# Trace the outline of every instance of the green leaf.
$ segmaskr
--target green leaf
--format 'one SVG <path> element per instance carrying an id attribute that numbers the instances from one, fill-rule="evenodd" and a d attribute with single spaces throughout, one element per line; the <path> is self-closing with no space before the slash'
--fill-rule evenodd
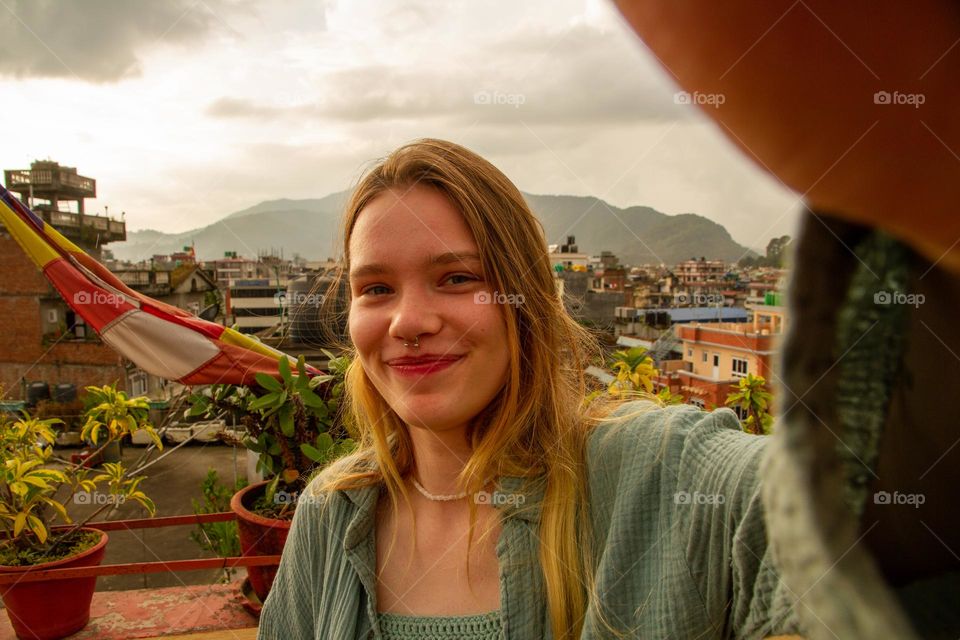
<path id="1" fill-rule="evenodd" d="M 314 408 L 325 407 L 325 401 L 309 389 L 301 389 L 299 394 L 305 406 Z"/>
<path id="2" fill-rule="evenodd" d="M 48 533 L 46 528 L 41 520 L 32 514 L 28 516 L 28 523 L 30 528 L 38 538 L 41 544 L 46 542 Z"/>
<path id="3" fill-rule="evenodd" d="M 333 445 L 333 440 L 329 433 L 325 432 L 321 432 L 316 439 L 316 443 L 317 447 L 320 451 L 327 452 Z"/>
<path id="4" fill-rule="evenodd" d="M 47 482 L 40 477 L 37 477 L 36 474 L 32 474 L 23 477 L 21 482 L 31 485 L 40 489 L 45 490 L 50 488 Z"/>
<path id="5" fill-rule="evenodd" d="M 279 359 L 278 364 L 278 368 L 281 375 L 283 379 L 288 385 L 292 383 L 292 375 L 290 367 L 289 358 L 284 355 Z"/>
<path id="6" fill-rule="evenodd" d="M 333 379 L 333 376 L 324 374 L 311 378 L 308 385 L 310 389 L 314 389 L 324 383 L 328 381 Z"/>
<path id="7" fill-rule="evenodd" d="M 330 412 L 325 404 L 315 407 L 309 407 L 312 413 L 318 417 L 322 421 L 326 423 L 329 416 Z"/>
<path id="8" fill-rule="evenodd" d="M 309 384 L 310 379 L 307 374 L 305 359 L 303 355 L 299 355 L 297 362 L 297 366 L 298 374 L 296 382 L 297 387 L 301 389 L 307 389 Z"/>
<path id="9" fill-rule="evenodd" d="M 194 417 L 205 413 L 209 406 L 209 400 L 205 398 L 201 397 L 201 399 L 195 402 L 191 408 L 187 412 L 187 417 Z"/>
<path id="10" fill-rule="evenodd" d="M 59 513 L 65 522 L 70 523 L 71 520 L 64 506 L 60 503 L 56 501 L 45 497 L 40 499 L 52 508 Z"/>
<path id="11" fill-rule="evenodd" d="M 324 458 L 324 454 L 311 445 L 306 443 L 301 443 L 300 448 L 301 452 L 314 462 L 321 462 Z"/>
<path id="12" fill-rule="evenodd" d="M 136 501 L 152 516 L 156 514 L 156 508 L 155 504 L 151 499 L 141 492 L 138 491 L 130 495 L 130 498 Z"/>
<path id="13" fill-rule="evenodd" d="M 280 478 L 277 474 L 270 482 L 267 486 L 265 490 L 265 495 L 267 502 L 271 504 L 274 502 L 274 498 Z"/>
<path id="14" fill-rule="evenodd" d="M 290 405 L 285 405 L 279 410 L 278 417 L 282 433 L 287 437 L 294 437 L 294 430 L 293 407 Z"/>
<path id="15" fill-rule="evenodd" d="M 281 383 L 273 377 L 267 374 L 258 371 L 255 375 L 255 379 L 260 386 L 269 391 L 276 392 L 282 391 L 283 387 Z"/>
<path id="16" fill-rule="evenodd" d="M 268 454 L 272 456 L 279 456 L 282 452 L 280 445 L 275 439 L 271 439 L 269 445 L 267 449 Z"/>
<path id="17" fill-rule="evenodd" d="M 259 411 L 276 403 L 283 392 L 278 393 L 269 393 L 254 400 L 248 406 L 249 410 L 254 411 Z"/>
<path id="18" fill-rule="evenodd" d="M 27 512 L 21 512 L 16 515 L 14 526 L 14 536 L 18 536 L 21 532 L 27 522 Z"/>

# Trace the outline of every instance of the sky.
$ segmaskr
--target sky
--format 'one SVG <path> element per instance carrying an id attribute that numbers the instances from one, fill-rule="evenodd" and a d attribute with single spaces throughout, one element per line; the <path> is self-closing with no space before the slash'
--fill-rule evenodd
<path id="1" fill-rule="evenodd" d="M 20 170 L 36 159 L 53 159 L 97 180 L 98 198 L 87 203 L 87 212 L 125 213 L 128 231 L 144 229 L 178 232 L 204 226 L 233 212 L 275 198 L 316 198 L 351 187 L 370 163 L 411 139 L 438 136 L 465 145 L 492 161 L 524 191 L 537 194 L 594 195 L 616 206 L 647 205 L 669 214 L 698 213 L 726 226 L 737 242 L 761 250 L 771 237 L 792 233 L 800 210 L 796 195 L 754 166 L 693 106 L 678 103 L 674 81 L 605 0 L 446 0 L 433 2 L 389 0 L 283 0 L 0 0 L 0 96 L 5 122 L 0 168 Z"/>

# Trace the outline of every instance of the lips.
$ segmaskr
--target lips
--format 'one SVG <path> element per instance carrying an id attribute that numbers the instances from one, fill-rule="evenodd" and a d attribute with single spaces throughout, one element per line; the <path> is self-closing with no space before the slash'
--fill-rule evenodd
<path id="1" fill-rule="evenodd" d="M 387 362 L 393 371 L 402 376 L 416 376 L 420 377 L 434 373 L 438 371 L 446 369 L 463 359 L 463 356 L 440 356 L 424 355 L 426 356 L 409 357 L 405 357 L 393 359 Z"/>
<path id="2" fill-rule="evenodd" d="M 387 361 L 387 364 L 392 366 L 405 365 L 419 365 L 439 362 L 454 361 L 459 359 L 463 356 L 457 355 L 424 354 L 419 356 L 413 357 L 406 356 L 392 359 Z"/>

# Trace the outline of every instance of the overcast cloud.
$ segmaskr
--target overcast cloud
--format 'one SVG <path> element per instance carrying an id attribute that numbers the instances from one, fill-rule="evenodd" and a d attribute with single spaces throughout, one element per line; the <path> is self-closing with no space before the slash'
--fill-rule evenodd
<path id="1" fill-rule="evenodd" d="M 318 197 L 349 187 L 369 162 L 414 137 L 443 137 L 465 144 L 492 160 L 526 192 L 598 196 L 618 206 L 649 205 L 668 213 L 696 212 L 725 225 L 743 245 L 762 248 L 771 236 L 791 232 L 796 216 L 795 196 L 751 165 L 692 107 L 675 104 L 672 81 L 606 2 L 564 0 L 427 2 L 372 0 L 365 2 L 235 2 L 211 0 L 4 1 L 0 9 L 0 93 L 10 127 L 0 153 L 2 168 L 26 168 L 33 159 L 50 157 L 98 180 L 98 198 L 90 208 L 125 213 L 128 227 L 180 231 L 201 226 L 265 199 Z"/>

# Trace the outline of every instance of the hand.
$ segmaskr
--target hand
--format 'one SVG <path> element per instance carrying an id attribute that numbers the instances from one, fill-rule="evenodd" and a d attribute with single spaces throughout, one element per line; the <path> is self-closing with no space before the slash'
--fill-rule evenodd
<path id="1" fill-rule="evenodd" d="M 948 0 L 922 0 L 912 3 L 847 3 L 828 0 L 776 1 L 731 0 L 720 4 L 711 0 L 616 0 L 620 11 L 681 87 L 691 93 L 724 94 L 724 103 L 702 109 L 726 136 L 760 166 L 803 196 L 813 209 L 887 229 L 935 261 L 939 260 L 960 274 L 960 217 L 955 214 L 960 195 L 960 96 L 960 47 L 954 47 L 960 33 L 956 4 Z M 923 104 L 891 104 L 905 96 Z M 890 101 L 875 98 L 877 92 L 888 92 Z"/>

